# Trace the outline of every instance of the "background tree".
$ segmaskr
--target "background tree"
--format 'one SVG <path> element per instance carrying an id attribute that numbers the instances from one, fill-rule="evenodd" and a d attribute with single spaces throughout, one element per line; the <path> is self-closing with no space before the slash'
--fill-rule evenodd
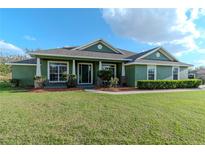
<path id="1" fill-rule="evenodd" d="M 204 82 L 202 83 L 205 84 L 205 66 L 200 66 L 198 67 L 194 68 L 196 69 L 189 70 L 189 76 L 193 74 L 195 77 L 195 78 L 200 79 Z"/>

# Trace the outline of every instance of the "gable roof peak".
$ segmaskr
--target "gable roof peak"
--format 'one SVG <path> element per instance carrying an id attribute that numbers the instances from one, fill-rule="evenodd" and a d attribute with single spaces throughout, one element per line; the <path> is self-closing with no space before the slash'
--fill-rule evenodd
<path id="1" fill-rule="evenodd" d="M 141 59 L 148 56 L 149 55 L 155 52 L 160 50 L 161 48 L 161 52 L 168 58 L 172 61 L 179 61 L 175 58 L 177 57 L 175 57 L 166 50 L 161 46 L 160 46 L 153 48 L 144 52 L 139 53 L 139 57 L 138 55 L 137 59 Z"/>
<path id="2" fill-rule="evenodd" d="M 87 48 L 96 44 L 101 43 L 112 50 L 117 53 L 124 54 L 123 52 L 114 47 L 110 44 L 106 42 L 106 41 L 101 38 L 99 39 L 98 39 L 86 44 L 72 49 L 73 50 L 83 50 Z"/>

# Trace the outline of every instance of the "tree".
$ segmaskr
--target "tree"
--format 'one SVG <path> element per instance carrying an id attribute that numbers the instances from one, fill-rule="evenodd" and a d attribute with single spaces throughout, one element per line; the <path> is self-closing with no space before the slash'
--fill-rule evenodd
<path id="1" fill-rule="evenodd" d="M 205 67 L 204 66 L 200 66 L 190 71 L 190 73 L 191 73 L 195 74 L 195 78 L 201 79 L 203 82 L 204 85 L 205 83 Z"/>

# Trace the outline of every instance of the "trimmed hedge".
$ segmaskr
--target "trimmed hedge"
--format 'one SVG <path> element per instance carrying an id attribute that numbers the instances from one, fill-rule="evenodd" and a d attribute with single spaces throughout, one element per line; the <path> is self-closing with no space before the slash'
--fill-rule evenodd
<path id="1" fill-rule="evenodd" d="M 168 89 L 185 88 L 198 88 L 200 84 L 201 86 L 202 81 L 199 79 L 189 79 L 185 80 L 141 80 L 137 81 L 137 87 L 140 89 Z"/>

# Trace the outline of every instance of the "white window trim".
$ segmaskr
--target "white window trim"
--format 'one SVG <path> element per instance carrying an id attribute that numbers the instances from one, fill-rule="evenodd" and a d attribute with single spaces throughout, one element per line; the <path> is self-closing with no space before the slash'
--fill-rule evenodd
<path id="1" fill-rule="evenodd" d="M 63 61 L 47 61 L 47 78 L 49 81 L 49 83 L 64 83 L 67 81 L 50 81 L 50 66 L 49 68 L 50 64 L 51 63 L 60 63 L 65 64 L 66 62 L 67 66 L 67 74 L 69 74 L 69 62 Z"/>
<path id="2" fill-rule="evenodd" d="M 180 67 L 178 66 L 173 66 L 172 69 L 172 80 L 174 80 L 173 77 L 173 72 L 174 68 L 178 68 L 178 79 L 176 80 L 180 80 Z"/>
<path id="3" fill-rule="evenodd" d="M 78 67 L 77 70 L 77 84 L 82 85 L 88 85 L 93 84 L 93 63 L 78 63 L 77 66 Z M 79 66 L 80 64 L 84 64 L 91 65 L 91 83 L 79 83 L 79 76 L 80 78 L 79 73 Z"/>
<path id="4" fill-rule="evenodd" d="M 114 77 L 118 76 L 117 75 L 117 69 L 116 64 L 106 63 L 102 63 L 102 68 L 103 70 L 103 65 L 108 65 L 112 66 L 110 65 L 114 66 Z"/>
<path id="5" fill-rule="evenodd" d="M 155 69 L 154 74 L 155 72 L 154 79 L 155 81 L 157 78 L 157 69 L 156 65 L 147 65 L 147 80 L 149 80 L 149 70 L 148 72 L 149 68 L 154 68 Z"/>

